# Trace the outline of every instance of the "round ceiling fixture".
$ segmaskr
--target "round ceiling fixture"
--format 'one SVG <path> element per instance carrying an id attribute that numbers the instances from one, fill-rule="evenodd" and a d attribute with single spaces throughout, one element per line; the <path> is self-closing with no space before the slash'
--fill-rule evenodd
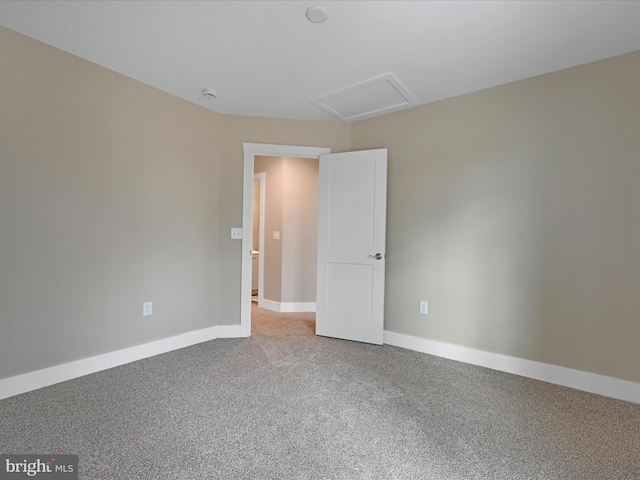
<path id="1" fill-rule="evenodd" d="M 214 90 L 210 89 L 206 89 L 202 91 L 202 95 L 207 98 L 212 99 L 216 99 L 217 97 L 217 92 Z"/>
<path id="2" fill-rule="evenodd" d="M 306 12 L 306 16 L 308 20 L 314 23 L 322 23 L 326 21 L 328 17 L 328 13 L 326 8 L 321 6 L 316 5 L 308 8 Z"/>

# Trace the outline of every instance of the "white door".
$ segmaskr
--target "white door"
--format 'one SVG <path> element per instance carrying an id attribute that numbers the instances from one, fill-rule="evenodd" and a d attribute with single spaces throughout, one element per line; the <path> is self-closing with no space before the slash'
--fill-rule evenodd
<path id="1" fill-rule="evenodd" d="M 385 272 L 387 149 L 374 150 L 320 155 L 319 170 L 319 202 L 316 334 L 325 336 L 376 344 L 383 344 Z"/>

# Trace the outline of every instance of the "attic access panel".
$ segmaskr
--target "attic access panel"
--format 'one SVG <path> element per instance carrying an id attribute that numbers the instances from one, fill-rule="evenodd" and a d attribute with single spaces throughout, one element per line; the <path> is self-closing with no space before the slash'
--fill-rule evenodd
<path id="1" fill-rule="evenodd" d="M 404 86 L 400 82 L 392 72 L 364 81 L 360 82 L 338 90 L 310 99 L 311 102 L 345 122 L 352 122 L 416 106 L 417 102 Z"/>

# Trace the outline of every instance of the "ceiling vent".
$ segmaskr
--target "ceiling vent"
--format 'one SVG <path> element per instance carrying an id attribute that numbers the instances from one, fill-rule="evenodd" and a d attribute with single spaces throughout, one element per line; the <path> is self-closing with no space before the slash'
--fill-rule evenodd
<path id="1" fill-rule="evenodd" d="M 417 102 L 408 91 L 391 72 L 365 81 L 360 82 L 324 95 L 318 96 L 310 99 L 311 102 L 345 122 L 352 122 L 416 106 Z"/>

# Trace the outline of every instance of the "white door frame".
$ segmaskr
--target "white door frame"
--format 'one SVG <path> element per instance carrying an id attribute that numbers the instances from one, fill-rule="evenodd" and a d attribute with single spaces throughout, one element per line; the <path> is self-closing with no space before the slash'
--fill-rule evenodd
<path id="1" fill-rule="evenodd" d="M 244 157 L 243 198 L 243 219 L 242 223 L 243 233 L 241 252 L 241 335 L 249 337 L 251 333 L 251 264 L 252 238 L 253 230 L 252 226 L 253 216 L 253 190 L 254 156 L 267 156 L 301 158 L 317 158 L 321 155 L 331 153 L 331 149 L 324 147 L 315 147 L 267 144 L 243 143 Z M 263 252 L 260 251 L 260 261 L 263 262 Z"/>

